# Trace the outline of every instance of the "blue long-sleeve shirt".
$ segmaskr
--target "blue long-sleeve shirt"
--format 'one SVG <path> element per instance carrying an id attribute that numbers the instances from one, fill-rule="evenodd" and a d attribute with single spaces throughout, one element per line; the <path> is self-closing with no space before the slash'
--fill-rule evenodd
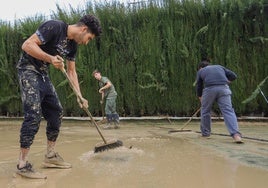
<path id="1" fill-rule="evenodd" d="M 197 73 L 196 82 L 197 80 L 196 88 L 197 96 L 200 97 L 202 96 L 202 91 L 204 87 L 208 87 L 218 85 L 223 85 L 227 84 L 231 81 L 235 80 L 237 77 L 237 75 L 232 71 L 220 65 L 209 65 L 205 67 L 200 69 Z"/>

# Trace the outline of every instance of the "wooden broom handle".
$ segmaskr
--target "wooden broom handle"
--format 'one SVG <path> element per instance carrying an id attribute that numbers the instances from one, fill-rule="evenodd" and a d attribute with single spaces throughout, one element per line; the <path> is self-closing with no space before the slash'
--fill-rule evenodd
<path id="1" fill-rule="evenodd" d="M 74 85 L 68 75 L 64 67 L 59 70 L 61 70 L 68 81 L 72 89 L 75 94 L 79 99 L 82 104 L 83 102 L 83 100 L 81 95 L 79 95 L 79 94 L 75 87 L 74 86 Z M 95 126 L 98 132 L 106 145 L 107 143 L 107 142 L 104 137 L 99 128 L 93 117 L 89 111 L 88 109 L 83 106 L 82 109 L 83 107 L 83 109 L 87 114 L 88 115 Z"/>

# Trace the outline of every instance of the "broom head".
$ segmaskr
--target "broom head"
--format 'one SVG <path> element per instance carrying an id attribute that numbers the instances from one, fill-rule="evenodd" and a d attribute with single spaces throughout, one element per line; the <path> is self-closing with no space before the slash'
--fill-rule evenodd
<path id="1" fill-rule="evenodd" d="M 106 143 L 99 143 L 95 146 L 94 151 L 94 153 L 101 152 L 106 150 L 113 149 L 118 147 L 123 146 L 123 142 L 119 140 L 111 140 Z"/>
<path id="2" fill-rule="evenodd" d="M 171 134 L 169 133 L 182 132 L 191 132 L 191 130 L 181 129 L 171 129 L 173 130 L 169 130 L 168 133 Z"/>

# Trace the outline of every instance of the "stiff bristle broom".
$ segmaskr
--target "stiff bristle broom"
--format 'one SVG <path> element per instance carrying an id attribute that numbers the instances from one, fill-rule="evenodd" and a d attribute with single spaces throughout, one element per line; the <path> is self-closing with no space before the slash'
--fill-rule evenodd
<path id="1" fill-rule="evenodd" d="M 83 107 L 83 109 L 87 114 L 88 115 L 95 126 L 104 143 L 99 143 L 95 146 L 94 151 L 94 153 L 101 152 L 106 150 L 113 149 L 118 147 L 123 146 L 123 142 L 119 140 L 114 140 L 106 141 L 106 140 L 100 130 L 96 122 L 91 114 L 87 108 Z M 81 102 L 82 104 L 82 98 L 78 93 L 72 82 L 69 77 L 64 67 L 63 68 L 59 70 L 61 70 L 68 81 L 72 89 L 75 94 L 79 99 Z"/>

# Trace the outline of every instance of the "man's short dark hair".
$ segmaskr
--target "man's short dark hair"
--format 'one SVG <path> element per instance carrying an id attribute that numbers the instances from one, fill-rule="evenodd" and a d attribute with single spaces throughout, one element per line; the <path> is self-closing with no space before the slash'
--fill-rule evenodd
<path id="1" fill-rule="evenodd" d="M 94 34 L 96 35 L 94 36 L 100 36 L 100 35 L 102 32 L 102 30 L 100 25 L 100 21 L 94 16 L 89 14 L 87 15 L 86 15 L 81 18 L 80 19 L 78 23 L 78 25 L 81 24 L 83 24 L 87 26 L 89 31 Z"/>
<path id="2" fill-rule="evenodd" d="M 207 60 L 205 60 L 201 61 L 198 65 L 198 69 L 203 68 L 209 65 L 211 63 Z"/>

